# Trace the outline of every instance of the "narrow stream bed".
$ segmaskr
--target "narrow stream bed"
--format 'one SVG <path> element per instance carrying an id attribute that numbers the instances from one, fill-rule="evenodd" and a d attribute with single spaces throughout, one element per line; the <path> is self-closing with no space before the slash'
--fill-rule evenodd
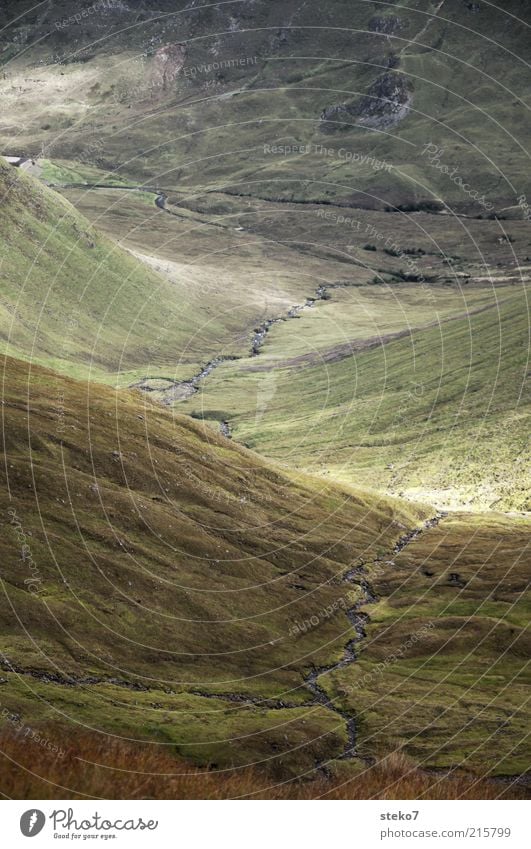
<path id="1" fill-rule="evenodd" d="M 346 644 L 343 656 L 338 662 L 325 667 L 316 667 L 305 677 L 305 685 L 313 695 L 315 704 L 319 704 L 336 713 L 346 725 L 347 737 L 345 748 L 336 760 L 360 758 L 357 748 L 357 723 L 355 714 L 338 708 L 319 683 L 321 677 L 332 672 L 346 667 L 356 662 L 358 658 L 356 647 L 366 636 L 365 626 L 369 619 L 368 615 L 360 611 L 362 607 L 378 601 L 365 577 L 367 570 L 367 564 L 362 564 L 348 571 L 342 581 L 358 586 L 363 594 L 354 606 L 345 612 L 353 627 L 354 635 Z M 423 533 L 436 526 L 448 514 L 440 512 L 424 523 L 421 527 L 409 532 L 399 539 L 391 552 L 396 556 Z M 328 761 L 321 761 L 315 767 L 326 774 Z M 388 561 L 377 559 L 370 564 L 377 565 Z"/>

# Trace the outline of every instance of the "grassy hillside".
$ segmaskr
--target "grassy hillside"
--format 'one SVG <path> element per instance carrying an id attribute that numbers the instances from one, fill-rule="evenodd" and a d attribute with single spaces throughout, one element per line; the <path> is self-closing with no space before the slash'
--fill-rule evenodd
<path id="1" fill-rule="evenodd" d="M 523 387 L 528 313 L 525 291 L 520 290 L 529 277 L 525 262 L 529 241 L 524 223 L 510 222 L 509 240 L 499 236 L 504 222 L 473 221 L 463 231 L 462 222 L 444 216 L 389 215 L 380 211 L 357 214 L 360 226 L 352 230 L 333 222 L 341 210 L 312 207 L 301 217 L 295 205 L 268 204 L 260 211 L 253 203 L 243 216 L 237 209 L 216 214 L 212 204 L 168 207 L 171 215 L 154 206 L 154 195 L 123 189 L 66 190 L 75 205 L 5 164 L 0 168 L 4 196 L 0 223 L 5 240 L 0 280 L 3 288 L 0 326 L 5 350 L 81 377 L 118 383 L 122 388 L 140 380 L 165 402 L 191 394 L 175 384 L 198 374 L 207 361 L 228 359 L 199 384 L 181 410 L 215 422 L 229 421 L 236 438 L 268 455 L 313 472 L 330 474 L 341 483 L 358 483 L 447 505 L 525 509 L 526 477 L 513 487 L 514 468 L 525 468 Z M 262 337 L 259 360 L 249 357 L 256 328 L 268 319 L 288 319 L 295 304 L 294 320 L 279 321 Z M 496 445 L 496 462 L 491 462 L 487 447 Z M 299 238 L 302 220 L 308 239 Z M 459 438 L 448 447 L 448 438 L 459 432 Z"/>
<path id="2" fill-rule="evenodd" d="M 174 361 L 175 338 L 184 328 L 174 287 L 113 242 L 102 236 L 67 200 L 0 160 L 0 230 L 3 246 L 0 274 L 0 335 L 4 352 L 47 364 L 78 375 L 91 373 L 97 379 L 112 380 L 119 371 L 144 370 L 148 362 Z M 161 315 L 165 317 L 167 331 L 161 339 Z M 159 341 L 153 349 L 153 340 Z"/>
<path id="3" fill-rule="evenodd" d="M 176 416 L 138 395 L 82 384 L 27 363 L 7 359 L 3 379 L 4 488 L 2 550 L 4 599 L 0 611 L 3 650 L 1 696 L 4 726 L 9 730 L 15 722 L 34 729 L 71 726 L 153 743 L 201 764 L 250 765 L 283 776 L 313 775 L 316 766 L 328 763 L 337 776 L 359 774 L 371 758 L 398 747 L 392 735 L 376 735 L 373 753 L 357 710 L 371 698 L 370 681 L 345 709 L 343 699 L 324 695 L 328 680 L 353 669 L 364 641 L 364 608 L 372 599 L 362 572 L 391 560 L 411 542 L 408 529 L 421 527 L 430 510 L 282 471 L 189 418 Z M 440 757 L 438 737 L 427 727 L 420 732 L 423 763 L 460 765 L 459 747 L 450 748 Z M 455 530 L 451 522 L 444 537 L 448 550 L 474 544 L 476 526 L 464 523 Z M 497 562 L 509 569 L 520 546 L 521 528 L 507 521 L 506 532 L 514 540 Z M 510 614 L 510 628 L 500 631 L 500 644 L 510 649 L 519 620 Z M 419 601 L 414 628 L 431 621 L 434 612 Z M 520 756 L 506 753 L 504 772 L 521 771 Z M 465 768 L 482 773 L 486 771 L 484 758 L 469 756 Z M 506 599 L 517 602 L 519 582 L 504 589 Z M 478 731 L 493 721 L 490 712 L 478 720 Z M 507 739 L 517 741 L 518 725 L 508 728 Z M 520 690 L 513 690 L 510 705 L 519 704 Z M 474 693 L 482 698 L 483 679 L 478 679 Z"/>
<path id="4" fill-rule="evenodd" d="M 78 198 L 74 196 L 75 205 L 34 178 L 9 166 L 0 157 L 0 234 L 4 243 L 0 271 L 0 338 L 4 352 L 44 364 L 79 377 L 89 375 L 94 379 L 126 386 L 145 377 L 166 377 L 171 381 L 190 378 L 216 356 L 231 357 L 248 353 L 253 329 L 266 315 L 285 312 L 313 290 L 306 276 L 287 270 L 286 256 L 275 256 L 273 247 L 255 245 L 255 240 L 243 240 L 230 223 L 214 234 L 215 240 L 197 233 L 198 224 L 186 219 L 180 224 L 155 206 L 155 194 L 121 189 L 95 191 L 83 194 L 91 222 L 78 210 Z M 103 212 L 122 223 L 107 230 L 111 238 L 105 238 L 100 229 Z M 125 235 L 127 250 L 117 243 Z"/>
<path id="5" fill-rule="evenodd" d="M 23 2 L 0 9 L 0 346 L 2 374 L 0 749 L 26 765 L 35 741 L 48 750 L 32 780 L 7 766 L 2 793 L 35 797 L 65 769 L 60 796 L 91 794 L 100 780 L 105 794 L 139 795 L 124 777 L 110 789 L 98 766 L 76 773 L 77 757 L 103 761 L 113 773 L 132 760 L 142 773 L 191 770 L 191 775 L 142 785 L 151 795 L 394 798 L 518 795 L 504 780 L 521 780 L 527 768 L 523 711 L 528 692 L 524 561 L 529 545 L 528 379 L 531 186 L 525 144 L 529 135 L 529 4 L 420 0 L 394 2 L 263 0 L 203 5 L 165 0 Z M 9 166 L 1 154 L 29 154 L 36 160 L 28 172 Z"/>
<path id="6" fill-rule="evenodd" d="M 510 288 L 497 292 L 497 303 L 469 310 L 467 317 L 443 318 L 424 329 L 411 326 L 396 338 L 380 329 L 357 338 L 345 333 L 341 341 L 324 348 L 319 338 L 319 325 L 314 314 L 300 335 L 281 325 L 275 331 L 260 357 L 223 365 L 206 381 L 201 395 L 189 399 L 182 408 L 207 419 L 229 419 L 234 437 L 267 456 L 347 482 L 356 480 L 380 488 L 442 504 L 503 509 L 528 509 L 527 416 L 526 372 L 529 324 L 528 293 Z M 349 290 L 343 297 L 360 307 L 362 302 Z M 393 293 L 377 297 L 380 310 L 387 297 L 397 305 Z"/>
<path id="7" fill-rule="evenodd" d="M 272 769 L 301 772 L 312 770 L 316 762 L 341 752 L 346 736 L 344 719 L 312 699 L 304 684 L 305 670 L 341 653 L 351 629 L 346 610 L 359 589 L 341 585 L 341 577 L 354 558 L 372 558 L 392 547 L 405 530 L 427 513 L 383 498 L 338 490 L 303 477 L 291 477 L 189 419 L 173 416 L 137 395 L 90 387 L 15 360 L 6 360 L 3 391 L 3 427 L 5 454 L 2 549 L 4 601 L 1 607 L 3 705 L 30 723 L 69 722 L 135 739 L 153 739 L 203 763 L 269 763 Z M 294 641 L 293 623 L 330 607 L 333 613 L 301 639 Z"/>
<path id="8" fill-rule="evenodd" d="M 453 207 L 484 215 L 496 208 L 516 207 L 519 194 L 531 196 L 525 148 L 530 126 L 527 82 L 529 9 L 523 0 L 511 0 L 499 8 L 489 3 L 470 4 L 459 0 L 419 0 L 386 4 L 334 0 L 322 6 L 292 0 L 227 3 L 193 9 L 188 3 L 132 2 L 88 14 L 77 21 L 71 17 L 94 4 L 55 0 L 44 7 L 20 4 L 5 11 L 1 54 L 5 77 L 0 85 L 4 105 L 0 147 L 40 153 L 42 145 L 50 156 L 104 167 L 140 181 L 195 192 L 199 186 L 285 199 L 338 199 L 366 207 L 410 203 L 450 203 Z M 430 160 L 430 143 L 443 152 Z"/>

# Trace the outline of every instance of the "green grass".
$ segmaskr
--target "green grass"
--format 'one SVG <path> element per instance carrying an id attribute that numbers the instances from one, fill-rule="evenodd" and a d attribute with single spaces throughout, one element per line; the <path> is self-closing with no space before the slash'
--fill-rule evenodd
<path id="1" fill-rule="evenodd" d="M 381 601 L 367 608 L 371 618 L 358 663 L 321 679 L 325 687 L 348 709 L 355 710 L 360 726 L 360 745 L 365 754 L 399 748 L 425 766 L 445 768 L 453 766 L 502 776 L 527 769 L 526 710 L 530 682 L 528 666 L 529 640 L 526 630 L 530 610 L 525 566 L 530 542 L 528 522 L 510 520 L 498 514 L 481 517 L 455 514 L 408 547 L 389 564 L 368 569 L 368 580 Z M 459 585 L 452 581 L 452 573 L 459 575 Z"/>
<path id="2" fill-rule="evenodd" d="M 0 190 L 4 197 L 0 213 L 0 231 L 3 241 L 3 253 L 0 274 L 0 332 L 3 351 L 80 376 L 88 376 L 107 382 L 114 382 L 119 374 L 125 374 L 124 382 L 144 375 L 147 369 L 153 373 L 172 372 L 181 365 L 186 376 L 193 374 L 200 360 L 198 352 L 180 362 L 176 340 L 185 338 L 189 326 L 180 304 L 176 287 L 101 234 L 68 202 L 30 177 L 0 162 Z"/>
<path id="3" fill-rule="evenodd" d="M 528 485 L 526 469 L 527 409 L 523 392 L 527 356 L 528 310 L 527 293 L 509 289 L 499 293 L 498 306 L 463 318 L 441 322 L 440 326 L 412 331 L 406 338 L 381 342 L 378 338 L 372 349 L 358 350 L 354 339 L 325 353 L 312 350 L 312 333 L 301 334 L 285 346 L 282 337 L 290 328 L 277 329 L 263 357 L 222 366 L 209 377 L 200 396 L 191 397 L 181 408 L 209 419 L 211 410 L 223 410 L 237 439 L 268 456 L 345 482 L 362 481 L 371 486 L 443 504 L 502 509 L 527 509 Z M 289 350 L 300 350 L 299 359 L 284 358 L 284 346 Z M 328 305 L 321 306 L 324 317 Z M 317 321 L 313 315 L 307 326 Z"/>
<path id="4" fill-rule="evenodd" d="M 520 748 L 520 710 L 525 691 L 516 683 L 506 686 L 523 669 L 523 556 L 529 528 L 513 519 L 461 515 L 447 520 L 395 557 L 391 551 L 397 539 L 431 513 L 427 509 L 353 489 L 341 490 L 326 482 L 275 467 L 189 418 L 171 414 L 138 395 L 82 383 L 20 361 L 5 361 L 3 406 L 6 482 L 1 550 L 5 604 L 0 608 L 3 660 L 2 704 L 28 724 L 66 722 L 138 739 L 158 741 L 200 764 L 243 765 L 258 760 L 282 775 L 301 775 L 321 759 L 339 755 L 345 742 L 344 718 L 313 701 L 303 681 L 310 668 L 337 662 L 354 631 L 343 610 L 360 598 L 358 586 L 340 581 L 346 570 L 362 562 L 381 603 L 367 607 L 372 619 L 359 662 L 319 679 L 340 706 L 357 714 L 362 752 L 381 754 L 403 747 L 417 762 L 515 774 L 524 768 Z M 380 675 L 359 681 L 409 636 L 435 620 L 428 640 Z M 494 765 L 484 745 L 474 749 L 504 719 L 504 744 Z M 293 625 L 315 617 L 318 624 L 303 631 Z M 452 583 L 451 571 L 467 584 L 463 590 Z M 460 721 L 460 734 L 443 745 Z M 473 734 L 464 722 L 474 712 Z M 400 725 L 398 709 L 406 711 L 407 721 Z M 320 613 L 335 604 L 334 616 Z M 52 680 L 57 673 L 71 685 Z"/>
<path id="5" fill-rule="evenodd" d="M 426 0 L 392 4 L 403 25 L 394 38 L 373 33 L 375 10 L 365 3 L 302 4 L 289 0 L 182 12 L 181 3 L 164 22 L 133 27 L 129 11 L 111 20 L 104 41 L 95 18 L 76 28 L 77 57 L 44 9 L 0 35 L 3 61 L 1 151 L 38 156 L 42 179 L 63 185 L 60 196 L 0 161 L 0 343 L 7 355 L 2 406 L 6 474 L 0 620 L 4 655 L 0 702 L 27 724 L 83 727 L 160 744 L 196 763 L 239 767 L 258 761 L 283 778 L 304 775 L 324 758 L 336 759 L 346 745 L 345 717 L 312 700 L 303 680 L 312 667 L 337 663 L 354 631 L 343 609 L 361 598 L 359 586 L 341 581 L 346 570 L 363 561 L 377 596 L 357 662 L 319 679 L 339 706 L 356 718 L 358 746 L 369 759 L 402 750 L 417 764 L 501 775 L 526 771 L 523 719 L 526 604 L 521 564 L 529 532 L 519 519 L 455 514 L 393 558 L 395 540 L 434 512 L 417 501 L 468 509 L 529 510 L 525 383 L 528 341 L 529 224 L 515 205 L 517 195 L 531 192 L 523 146 L 529 134 L 528 94 L 517 56 L 530 57 L 523 26 L 505 13 L 524 14 L 518 0 L 472 15 L 464 3 L 444 3 L 436 21 Z M 323 109 L 338 103 L 356 104 L 399 53 L 398 71 L 413 87 L 412 111 L 386 133 L 353 126 L 325 134 L 319 120 Z M 185 380 L 218 355 L 236 359 L 215 369 L 196 394 L 169 412 L 126 387 L 140 379 Z M 511 221 L 385 211 L 385 207 L 424 208 L 435 199 L 473 217 L 486 212 L 421 153 L 435 139 L 448 169 L 454 168 Z M 256 64 L 189 76 L 166 65 L 166 85 L 160 85 L 161 53 L 145 44 L 183 44 L 185 68 L 236 56 L 258 57 Z M 258 358 L 248 356 L 254 328 L 304 302 L 325 284 L 329 298 L 271 328 Z M 130 186 L 156 186 L 168 192 L 170 216 L 154 207 L 154 195 Z M 331 763 L 335 777 L 358 775 L 363 765 L 358 759 Z M 308 145 L 309 153 L 285 155 L 264 149 L 274 143 Z M 347 160 L 350 152 L 391 164 L 389 169 Z M 386 662 L 419 630 L 426 635 L 391 663 Z M 18 54 L 30 24 L 35 46 Z M 105 190 L 67 188 L 68 184 L 98 182 Z M 230 421 L 233 442 L 218 435 L 223 420 Z M 293 625 L 314 618 L 319 624 L 303 633 Z M 53 681 L 57 668 L 74 683 Z"/>
<path id="6" fill-rule="evenodd" d="M 184 4 L 173 5 L 162 23 L 136 25 L 135 11 L 110 17 L 104 40 L 97 21 L 87 18 L 76 30 L 75 46 L 45 16 L 40 20 L 28 9 L 35 45 L 6 63 L 8 74 L 2 84 L 5 105 L 0 144 L 5 151 L 15 145 L 38 154 L 42 144 L 49 147 L 51 156 L 120 170 L 131 180 L 150 183 L 160 174 L 165 187 L 195 192 L 198 187 L 225 188 L 270 198 L 343 200 L 366 206 L 441 200 L 478 215 L 486 211 L 421 154 L 426 145 L 433 142 L 445 150 L 441 161 L 451 173 L 455 167 L 471 188 L 499 208 L 515 207 L 518 193 L 530 194 L 525 145 L 530 125 L 524 61 L 529 60 L 529 44 L 525 34 L 526 11 L 519 0 L 511 0 L 499 9 L 486 3 L 476 15 L 464 3 L 445 3 L 434 21 L 435 4 L 425 1 L 393 4 L 401 26 L 393 35 L 374 32 L 374 20 L 384 12 L 365 3 L 330 2 L 324 10 L 290 1 L 204 10 L 199 16 L 183 11 Z M 329 106 L 357 104 L 392 63 L 413 91 L 410 114 L 390 129 L 356 126 L 352 115 L 330 135 L 321 132 L 320 116 Z M 168 82 L 163 88 L 157 47 L 145 49 L 150 42 L 184 45 L 183 66 L 167 67 Z M 264 146 L 277 142 L 311 145 L 309 155 L 265 155 Z M 9 52 L 27 37 L 24 18 L 2 32 L 2 46 Z M 190 75 L 184 69 L 247 57 L 257 62 Z M 350 163 L 340 153 L 342 149 L 388 162 L 392 170 L 377 170 L 366 162 Z M 65 15 L 78 9 L 72 1 L 61 8 Z M 332 154 L 316 152 L 315 146 L 324 145 Z"/>
<path id="7" fill-rule="evenodd" d="M 40 710 L 50 721 L 62 705 L 70 722 L 99 723 L 99 728 L 167 740 L 206 764 L 213 759 L 243 763 L 260 752 L 274 755 L 279 726 L 294 723 L 284 761 L 302 770 L 320 754 L 337 754 L 346 728 L 341 717 L 313 703 L 302 681 L 309 665 L 339 658 L 351 629 L 344 610 L 350 590 L 339 580 L 351 563 L 389 550 L 405 528 L 417 525 L 428 510 L 356 490 L 342 490 L 313 479 L 280 470 L 188 418 L 174 415 L 138 395 L 77 382 L 27 363 L 8 359 L 5 365 L 2 408 L 7 480 L 3 493 L 2 578 L 6 601 L 0 608 L 4 671 L 18 670 L 3 691 L 10 707 L 32 720 Z M 293 625 L 342 599 L 337 611 L 304 634 L 293 634 Z M 74 688 L 41 678 L 56 672 L 80 682 Z M 40 681 L 47 702 L 39 707 L 27 689 Z M 244 701 L 233 703 L 205 698 L 210 694 L 236 694 Z M 196 733 L 205 706 L 214 711 L 212 723 Z M 258 737 L 239 744 L 230 743 L 238 728 Z M 113 684 L 113 678 L 149 688 L 128 690 Z M 244 705 L 247 698 L 270 699 L 273 704 Z M 82 685 L 84 678 L 102 682 L 101 687 Z M 172 720 L 170 711 L 181 711 L 183 723 Z M 24 439 L 30 409 L 31 435 Z M 150 702 L 164 703 L 149 714 Z"/>

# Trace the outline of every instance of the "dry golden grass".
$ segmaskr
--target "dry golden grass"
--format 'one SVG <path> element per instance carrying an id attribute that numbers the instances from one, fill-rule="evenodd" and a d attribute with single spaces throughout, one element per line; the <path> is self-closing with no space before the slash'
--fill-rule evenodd
<path id="1" fill-rule="evenodd" d="M 63 738 L 63 755 L 59 756 L 7 730 L 0 735 L 1 766 L 0 790 L 4 798 L 27 799 L 103 798 L 109 799 L 212 799 L 259 798 L 308 800 L 324 798 L 336 800 L 359 799 L 468 799 L 525 798 L 525 789 L 514 784 L 486 780 L 462 775 L 448 776 L 431 774 L 420 771 L 403 755 L 394 753 L 349 780 L 319 778 L 275 784 L 267 774 L 247 769 L 221 772 L 197 769 L 148 744 L 134 746 L 121 740 L 86 734 Z"/>

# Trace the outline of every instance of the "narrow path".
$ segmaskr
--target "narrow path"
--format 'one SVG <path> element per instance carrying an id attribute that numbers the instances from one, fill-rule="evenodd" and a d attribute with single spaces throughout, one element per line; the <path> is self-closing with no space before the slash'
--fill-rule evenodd
<path id="1" fill-rule="evenodd" d="M 404 46 L 399 50 L 398 55 L 402 58 L 406 52 L 410 50 L 413 45 L 420 43 L 421 48 L 426 46 L 419 41 L 424 37 L 429 27 L 437 20 L 437 17 L 444 4 L 445 0 L 439 0 L 438 6 L 431 12 L 426 13 L 427 19 L 423 26 L 411 40 L 405 42 Z"/>

